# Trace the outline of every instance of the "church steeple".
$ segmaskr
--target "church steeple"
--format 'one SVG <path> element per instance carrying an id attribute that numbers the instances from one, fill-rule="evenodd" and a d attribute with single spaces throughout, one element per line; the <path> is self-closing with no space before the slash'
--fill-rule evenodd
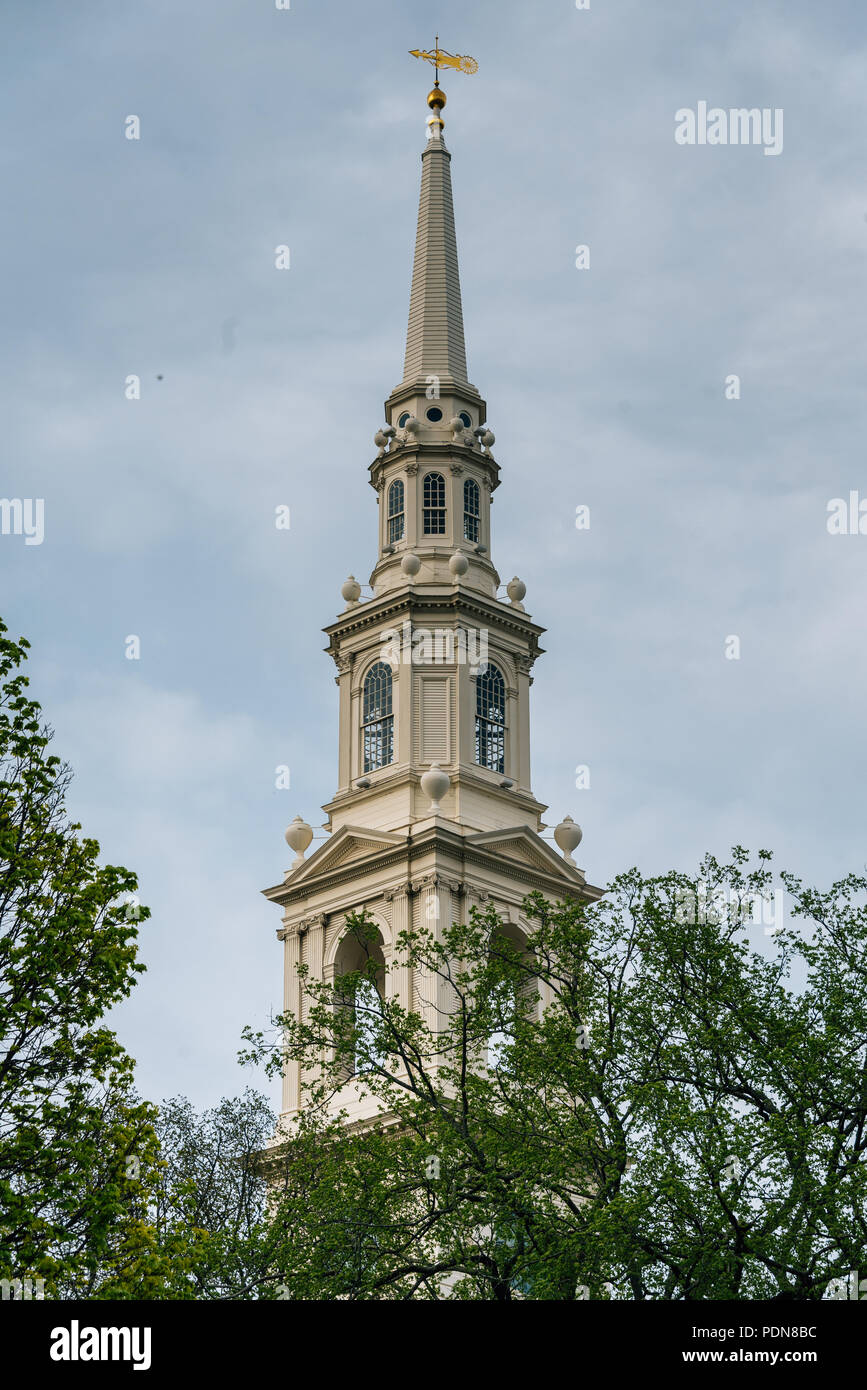
<path id="1" fill-rule="evenodd" d="M 284 911 L 280 935 L 285 943 L 285 1008 L 299 1018 L 305 1009 L 296 967 L 325 982 L 356 968 L 347 952 L 346 914 L 365 905 L 377 926 L 384 977 L 404 1008 L 422 1011 L 436 1028 L 451 1006 L 449 992 L 401 957 L 393 971 L 403 933 L 468 920 L 472 908 L 491 902 L 517 935 L 530 932 L 520 908 L 526 893 L 536 888 L 550 898 L 599 896 L 570 856 L 581 834 L 568 818 L 554 832 L 563 857 L 542 837 L 544 807 L 532 793 L 530 773 L 530 685 L 543 631 L 524 610 L 525 585 L 515 578 L 503 589 L 491 556 L 491 500 L 500 479 L 484 402 L 468 380 L 448 153 L 442 138 L 444 95 L 437 84 L 430 96 L 429 138 L 424 151 L 404 376 L 385 403 L 385 421 L 373 437 L 379 450 L 368 471 L 379 509 L 377 557 L 367 595 L 352 576 L 343 585 L 344 610 L 325 630 L 337 671 L 340 710 L 338 788 L 325 808 L 327 837 L 306 860 L 313 828 L 298 819 L 285 837 L 297 856 L 281 882 L 265 892 Z M 354 1123 L 378 1116 L 375 1100 L 354 1098 L 351 1081 L 333 1101 Z M 310 1078 L 294 1063 L 284 1077 L 284 1115 L 297 1114 Z M 475 71 L 475 60 L 441 52 L 414 55 Z"/>
<path id="2" fill-rule="evenodd" d="M 432 114 L 428 121 L 428 141 L 422 156 L 422 175 L 403 380 L 402 385 L 423 383 L 432 375 L 448 386 L 468 384 L 457 248 L 450 171 L 451 156 L 444 142 L 442 110 L 447 98 L 437 83 L 427 98 Z"/>
<path id="3" fill-rule="evenodd" d="M 445 95 L 437 82 L 427 99 L 432 113 L 427 122 L 427 142 L 421 156 L 422 170 L 403 377 L 384 404 L 388 426 L 401 431 L 411 419 L 416 438 L 449 439 L 461 428 L 483 434 L 486 405 L 468 379 L 450 166 L 451 156 L 443 138 Z"/>
<path id="4" fill-rule="evenodd" d="M 499 469 L 491 451 L 495 438 L 486 421 L 486 403 L 468 380 L 449 155 L 443 136 L 445 94 L 437 83 L 429 95 L 428 141 L 422 153 L 422 170 L 403 378 L 385 402 L 386 423 L 374 436 L 380 451 L 371 467 L 371 483 L 381 494 L 379 557 L 370 581 L 377 594 L 403 586 L 418 572 L 412 567 L 420 560 L 423 568 L 415 584 L 453 581 L 458 573 L 464 586 L 494 597 L 500 582 L 490 552 L 490 501 L 499 481 Z M 435 467 L 439 480 L 434 487 L 425 483 Z"/>
<path id="5" fill-rule="evenodd" d="M 369 470 L 379 504 L 379 554 L 370 577 L 372 597 L 363 599 L 355 578 L 344 584 L 345 611 L 327 631 L 341 686 L 340 776 L 337 794 L 327 807 L 332 827 L 352 821 L 361 812 L 385 830 L 406 832 L 429 813 L 430 802 L 421 780 L 433 761 L 449 774 L 446 817 L 476 832 L 519 824 L 538 831 L 544 809 L 530 790 L 529 685 L 542 631 L 524 610 L 524 583 L 513 579 L 504 595 L 491 552 L 491 502 L 500 479 L 484 402 L 467 378 L 448 152 L 442 134 L 445 96 L 437 84 L 429 96 L 429 140 L 424 151 L 404 379 L 385 403 L 387 423 L 374 435 L 379 451 Z"/>

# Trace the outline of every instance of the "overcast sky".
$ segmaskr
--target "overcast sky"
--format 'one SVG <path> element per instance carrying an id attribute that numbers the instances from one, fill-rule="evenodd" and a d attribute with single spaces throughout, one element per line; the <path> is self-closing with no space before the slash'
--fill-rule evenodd
<path id="1" fill-rule="evenodd" d="M 384 399 L 401 376 L 430 69 L 406 52 L 433 43 L 430 5 L 396 0 L 296 0 L 283 12 L 270 0 L 6 0 L 0 100 L 4 122 L 3 496 L 45 499 L 44 543 L 0 535 L 0 612 L 33 646 L 30 683 L 76 772 L 70 808 L 110 861 L 134 868 L 152 915 L 141 940 L 148 971 L 116 1018 L 148 1097 L 185 1092 L 201 1105 L 247 1084 L 234 1059 L 243 1023 L 264 1024 L 282 1000 L 279 912 L 259 895 L 290 863 L 282 832 L 297 811 L 318 828 L 337 778 L 337 693 L 321 630 L 340 610 L 339 586 L 350 572 L 366 582 L 376 558 L 377 500 L 366 479 Z M 522 577 L 532 618 L 547 628 L 532 690 L 533 784 L 551 825 L 568 812 L 585 828 L 577 860 L 596 884 L 633 865 L 658 873 L 743 842 L 818 883 L 864 866 L 867 536 L 828 534 L 829 499 L 865 497 L 867 12 L 862 1 L 634 0 L 439 2 L 435 17 L 443 47 L 478 58 L 478 76 L 444 75 L 470 378 L 487 400 L 503 480 L 493 506 L 493 558 L 503 580 Z M 676 144 L 676 111 L 708 107 L 783 110 L 783 148 Z M 291 766 L 291 791 L 274 789 L 276 765 Z M 291 506 L 291 531 L 274 528 L 277 505 Z M 291 247 L 291 270 L 274 268 L 277 245 Z M 124 399 L 129 374 L 141 376 L 141 400 Z M 576 245 L 590 245 L 590 269 L 575 269 Z M 576 765 L 590 766 L 590 789 L 575 790 Z M 576 506 L 590 507 L 590 530 L 575 530 Z M 125 659 L 126 636 L 140 637 L 141 659 Z M 725 399 L 728 375 L 741 377 L 740 400 Z M 140 117 L 140 140 L 124 138 L 127 116 Z M 727 637 L 740 638 L 740 659 L 725 659 Z"/>

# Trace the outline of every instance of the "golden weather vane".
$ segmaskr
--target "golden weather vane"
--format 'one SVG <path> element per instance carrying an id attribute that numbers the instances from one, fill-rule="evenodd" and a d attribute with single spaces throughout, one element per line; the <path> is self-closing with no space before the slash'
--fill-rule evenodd
<path id="1" fill-rule="evenodd" d="M 478 70 L 478 62 L 472 57 L 468 55 L 456 55 L 440 49 L 437 35 L 435 42 L 435 46 L 432 51 L 422 50 L 410 50 L 410 55 L 427 61 L 435 66 L 437 83 L 440 67 L 456 69 L 467 74 L 475 74 Z"/>

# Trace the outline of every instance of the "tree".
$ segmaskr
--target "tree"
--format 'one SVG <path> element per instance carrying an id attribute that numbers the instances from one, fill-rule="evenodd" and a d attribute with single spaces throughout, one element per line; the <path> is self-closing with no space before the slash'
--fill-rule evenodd
<path id="1" fill-rule="evenodd" d="M 271 1225 L 269 1219 L 266 1182 L 261 1171 L 261 1155 L 274 1131 L 276 1122 L 265 1097 L 247 1089 L 241 1097 L 224 1100 L 199 1116 L 186 1098 L 176 1097 L 162 1103 L 157 1124 L 161 1161 L 150 1199 L 151 1219 L 159 1246 L 179 1257 L 184 1274 L 174 1281 L 173 1295 L 203 1300 L 246 1300 L 275 1294 L 276 1286 L 270 1263 Z"/>
<path id="2" fill-rule="evenodd" d="M 126 869 L 98 864 L 99 844 L 79 835 L 80 826 L 70 822 L 64 807 L 71 771 L 48 751 L 53 733 L 42 721 L 39 705 L 27 696 L 28 681 L 21 669 L 29 643 L 12 641 L 0 620 L 0 1278 L 43 1277 L 48 1294 L 121 1295 L 129 1276 L 139 1289 L 161 1286 L 165 1272 L 142 1202 L 158 1153 L 153 1108 L 140 1101 L 133 1090 L 133 1063 L 101 1018 L 129 992 L 143 966 L 137 962 L 137 924 L 149 914 L 135 902 L 136 878 Z"/>
<path id="3" fill-rule="evenodd" d="M 376 929 L 363 912 L 346 923 L 368 956 L 362 968 L 330 985 L 300 972 L 308 1002 L 303 1020 L 281 1017 L 279 1038 L 248 1032 L 246 1057 L 280 1069 L 284 1056 L 303 1063 L 307 1107 L 269 1157 L 274 1219 L 269 1266 L 293 1298 L 591 1298 L 674 1299 L 821 1298 L 833 1280 L 867 1265 L 867 879 L 852 874 L 823 894 L 783 874 L 792 905 L 790 921 L 763 932 L 760 906 L 772 892 L 770 854 L 761 852 L 756 863 L 738 846 L 725 866 L 708 855 L 696 876 L 623 874 L 599 903 L 550 904 L 536 893 L 524 902 L 533 929 L 526 944 L 511 940 L 493 909 L 441 932 L 404 935 L 396 949 L 420 973 L 431 1000 L 449 990 L 451 1016 L 407 1012 L 392 995 L 372 951 Z M 376 1100 L 383 1119 L 360 1132 L 333 1115 L 335 1098 L 353 1070 L 356 1093 Z"/>

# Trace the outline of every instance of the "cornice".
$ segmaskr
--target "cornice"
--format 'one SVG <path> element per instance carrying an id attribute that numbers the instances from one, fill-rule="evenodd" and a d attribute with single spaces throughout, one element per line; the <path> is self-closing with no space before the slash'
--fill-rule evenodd
<path id="1" fill-rule="evenodd" d="M 401 889 L 415 893 L 421 886 L 431 886 L 432 876 L 441 877 L 443 886 L 460 885 L 456 891 L 468 891 L 478 897 L 480 889 L 471 882 L 467 884 L 467 872 L 476 869 L 494 870 L 498 877 L 523 885 L 526 893 L 537 889 L 557 901 L 571 896 L 596 901 L 605 891 L 583 881 L 563 878 L 551 871 L 514 861 L 483 846 L 475 846 L 467 842 L 466 838 L 440 825 L 409 839 L 406 846 L 384 850 L 365 859 L 362 866 L 358 860 L 350 860 L 345 866 L 337 865 L 293 890 L 291 884 L 280 884 L 262 891 L 265 897 L 287 908 L 294 904 L 303 905 L 306 899 L 326 892 L 330 894 L 348 883 L 357 885 L 357 904 L 371 902 L 397 891 L 394 886 L 371 885 L 366 881 L 372 872 L 380 877 L 389 870 L 400 869 Z M 413 864 L 433 849 L 438 849 L 456 860 L 453 873 L 438 868 L 420 875 L 413 873 Z M 495 894 L 489 886 L 482 891 Z"/>
<path id="2" fill-rule="evenodd" d="M 478 410 L 482 421 L 486 420 L 487 403 L 481 396 L 476 386 L 471 383 L 458 381 L 450 375 L 440 374 L 440 397 L 459 397 Z M 426 378 L 417 377 L 410 380 L 405 380 L 396 385 L 384 402 L 384 408 L 387 419 L 395 407 L 417 397 L 426 396 L 428 385 Z"/>
<path id="3" fill-rule="evenodd" d="M 388 618 L 443 610 L 485 617 L 488 627 L 514 633 L 530 644 L 529 660 L 534 661 L 545 652 L 538 644 L 539 637 L 547 630 L 532 621 L 526 613 L 470 590 L 444 586 L 434 586 L 423 590 L 416 584 L 408 585 L 351 607 L 335 621 L 321 629 L 331 641 L 326 649 L 333 657 L 337 649 L 334 637 L 344 638 L 381 624 Z"/>
<path id="4" fill-rule="evenodd" d="M 398 463 L 407 471 L 416 472 L 419 466 L 429 459 L 435 465 L 449 467 L 449 460 L 455 460 L 455 469 L 459 469 L 469 463 L 478 465 L 485 474 L 484 482 L 492 493 L 500 484 L 500 467 L 490 452 L 483 452 L 455 441 L 396 443 L 386 452 L 376 457 L 369 467 L 370 485 L 379 492 L 385 484 L 385 470 L 393 463 Z"/>
<path id="5" fill-rule="evenodd" d="M 426 768 L 423 763 L 404 762 L 389 765 L 389 775 L 368 774 L 374 779 L 366 790 L 354 788 L 337 793 L 329 802 L 322 805 L 322 810 L 330 817 L 333 812 L 344 809 L 350 802 L 362 815 L 365 801 L 379 800 L 383 794 L 406 785 L 418 787 Z M 545 804 L 538 802 L 533 795 L 516 788 L 505 789 L 500 786 L 503 775 L 491 772 L 487 778 L 482 770 L 458 760 L 444 765 L 452 780 L 452 787 L 468 787 L 488 793 L 496 791 L 498 799 L 541 817 L 549 807 Z"/>

